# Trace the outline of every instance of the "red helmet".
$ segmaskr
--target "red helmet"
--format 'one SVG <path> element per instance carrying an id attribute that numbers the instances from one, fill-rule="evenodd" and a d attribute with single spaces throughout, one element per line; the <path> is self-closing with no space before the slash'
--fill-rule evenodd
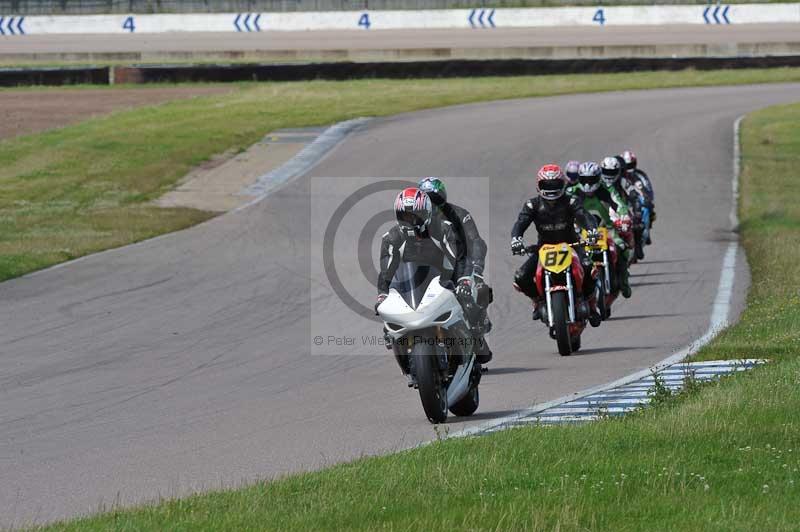
<path id="1" fill-rule="evenodd" d="M 634 152 L 630 150 L 625 150 L 621 155 L 625 163 L 625 170 L 630 171 L 637 169 L 637 158 Z"/>
<path id="2" fill-rule="evenodd" d="M 416 233 L 423 233 L 431 221 L 432 208 L 430 199 L 426 193 L 415 187 L 409 187 L 400 192 L 396 198 L 394 206 L 397 220 L 401 227 L 413 229 Z"/>
<path id="3" fill-rule="evenodd" d="M 549 164 L 541 167 L 537 175 L 537 187 L 539 195 L 546 200 L 555 200 L 563 196 L 566 188 L 566 179 L 559 165 L 553 164 Z"/>

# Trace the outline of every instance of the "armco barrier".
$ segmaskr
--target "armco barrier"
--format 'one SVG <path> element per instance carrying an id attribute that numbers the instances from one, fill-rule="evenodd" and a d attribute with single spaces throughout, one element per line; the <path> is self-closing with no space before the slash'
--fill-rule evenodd
<path id="1" fill-rule="evenodd" d="M 367 78 L 387 78 L 391 79 L 534 75 L 576 73 L 605 73 L 656 70 L 676 71 L 691 68 L 702 70 L 742 68 L 762 68 L 800 66 L 800 55 L 779 57 L 685 58 L 584 59 L 574 60 L 493 60 L 489 61 L 469 60 L 394 62 L 251 65 L 231 65 L 114 67 L 114 78 L 116 83 L 195 82 L 277 81 L 297 81 L 321 79 L 340 80 Z"/>
<path id="2" fill-rule="evenodd" d="M 74 68 L 0 68 L 0 86 L 8 87 L 13 86 L 49 85 L 72 85 L 77 84 L 108 85 L 111 81 L 109 67 L 78 67 Z"/>
<path id="3" fill-rule="evenodd" d="M 0 13 L 0 30 L 4 35 L 21 37 L 27 34 L 104 34 L 194 32 L 228 32 L 251 33 L 282 31 L 343 30 L 372 31 L 386 29 L 471 29 L 489 30 L 500 28 L 562 26 L 653 25 L 686 24 L 713 25 L 760 23 L 800 23 L 800 3 L 740 4 L 631 6 L 542 8 L 490 8 L 388 11 L 347 11 L 270 13 L 252 12 L 205 14 L 47 16 L 16 16 Z"/>
<path id="4" fill-rule="evenodd" d="M 800 67 L 800 55 L 786 56 L 750 57 L 656 58 L 536 60 L 458 60 L 355 63 L 351 62 L 307 64 L 169 66 L 132 66 L 75 68 L 0 69 L 0 86 L 89 84 L 106 85 L 114 83 L 199 82 L 277 81 L 298 81 L 319 79 L 340 80 L 367 78 L 400 79 L 561 74 L 572 73 L 606 73 L 654 70 L 673 71 L 691 68 L 700 70 L 750 68 Z"/>

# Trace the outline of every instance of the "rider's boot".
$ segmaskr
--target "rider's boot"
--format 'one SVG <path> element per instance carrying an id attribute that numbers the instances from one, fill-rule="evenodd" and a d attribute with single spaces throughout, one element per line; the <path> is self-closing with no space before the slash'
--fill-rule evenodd
<path id="1" fill-rule="evenodd" d="M 483 323 L 483 334 L 488 334 L 492 329 L 492 323 L 488 316 L 489 315 L 485 315 Z"/>
<path id="2" fill-rule="evenodd" d="M 538 321 L 542 318 L 541 307 L 542 309 L 542 304 L 541 300 L 537 299 L 533 299 L 533 303 L 532 318 L 533 321 Z"/>
<path id="3" fill-rule="evenodd" d="M 477 336 L 481 336 L 489 333 L 492 329 L 492 323 L 488 316 L 487 308 L 478 306 L 478 312 L 476 312 L 474 321 L 477 325 L 472 332 Z"/>
<path id="4" fill-rule="evenodd" d="M 480 364 L 486 364 L 492 360 L 493 353 L 489 348 L 485 338 L 481 337 L 477 339 L 475 349 L 476 358 L 476 362 Z"/>
<path id="5" fill-rule="evenodd" d="M 592 327 L 599 327 L 602 321 L 602 317 L 598 309 L 596 296 L 592 295 L 588 300 L 589 312 L 589 321 Z"/>
<path id="6" fill-rule="evenodd" d="M 642 260 L 645 258 L 644 247 L 645 243 L 643 241 L 643 231 L 636 231 L 635 242 L 635 257 L 637 260 Z"/>
<path id="7" fill-rule="evenodd" d="M 582 297 L 580 297 L 577 302 L 577 317 L 580 319 L 587 319 L 590 315 L 590 309 L 589 305 L 586 300 Z"/>

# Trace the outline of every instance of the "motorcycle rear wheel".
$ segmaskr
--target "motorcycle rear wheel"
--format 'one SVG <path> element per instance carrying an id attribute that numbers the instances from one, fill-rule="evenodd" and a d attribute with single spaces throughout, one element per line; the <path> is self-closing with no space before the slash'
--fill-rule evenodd
<path id="1" fill-rule="evenodd" d="M 569 333 L 568 316 L 568 306 L 567 293 L 560 291 L 551 293 L 551 301 L 553 316 L 553 329 L 554 329 L 559 353 L 563 356 L 569 356 L 572 352 L 572 345 Z"/>
<path id="2" fill-rule="evenodd" d="M 446 387 L 442 381 L 437 358 L 436 347 L 425 342 L 414 343 L 411 355 L 414 360 L 414 366 L 420 399 L 427 418 L 432 423 L 443 423 L 446 419 L 448 414 L 447 393 Z"/>

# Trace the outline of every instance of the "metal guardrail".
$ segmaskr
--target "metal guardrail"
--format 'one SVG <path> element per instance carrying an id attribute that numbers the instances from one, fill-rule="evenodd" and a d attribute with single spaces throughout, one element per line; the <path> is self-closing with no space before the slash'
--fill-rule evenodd
<path id="1" fill-rule="evenodd" d="M 391 79 L 540 75 L 576 73 L 612 73 L 616 72 L 698 70 L 754 68 L 800 67 L 800 55 L 777 57 L 718 57 L 540 60 L 465 60 L 353 63 L 208 65 L 190 66 L 139 66 L 60 68 L 0 69 L 0 87 L 9 86 L 88 84 L 104 85 L 118 83 L 234 82 L 247 81 L 297 81 L 322 79 L 339 80 L 380 78 Z"/>
<path id="2" fill-rule="evenodd" d="M 641 5 L 706 4 L 706 0 L 494 0 L 0 0 L 0 13 L 7 15 L 49 15 L 58 14 L 79 15 L 83 14 L 211 13 L 321 11 L 408 10 L 458 8 L 467 9 L 485 7 L 499 8 L 510 7 L 540 7 L 612 5 Z M 734 0 L 734 3 L 769 3 L 777 0 Z"/>

